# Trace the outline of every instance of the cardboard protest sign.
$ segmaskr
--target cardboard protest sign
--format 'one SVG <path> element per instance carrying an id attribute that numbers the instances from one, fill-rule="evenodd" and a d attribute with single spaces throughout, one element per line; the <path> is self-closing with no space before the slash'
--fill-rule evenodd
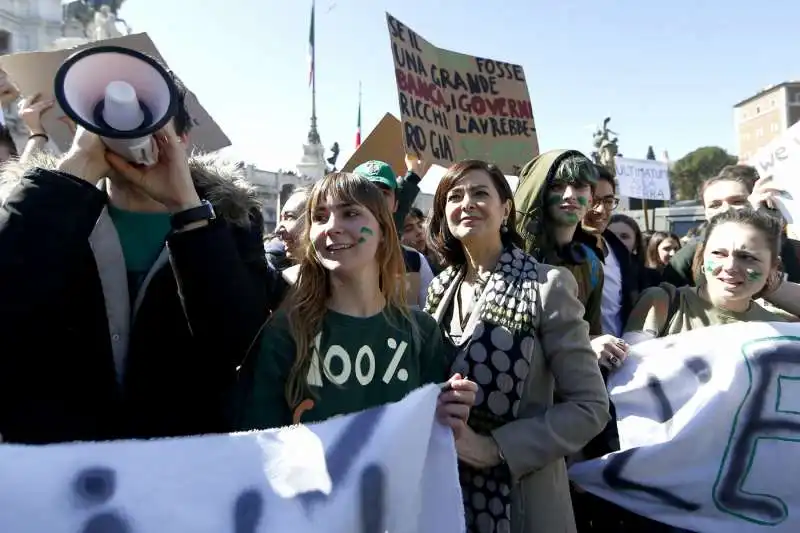
<path id="1" fill-rule="evenodd" d="M 152 41 L 146 33 L 142 33 L 95 42 L 74 48 L 50 51 L 13 54 L 0 57 L 0 66 L 23 96 L 30 96 L 40 92 L 45 99 L 54 99 L 54 78 L 59 67 L 70 55 L 82 49 L 100 46 L 117 46 L 132 49 L 148 55 L 167 65 Z M 193 148 L 203 152 L 212 152 L 231 145 L 230 140 L 202 106 L 192 91 L 187 91 L 186 100 L 188 110 L 193 120 L 194 124 L 189 136 L 189 141 Z M 61 151 L 66 151 L 70 146 L 76 127 L 74 123 L 67 117 L 56 103 L 53 109 L 43 115 L 43 125 L 50 138 Z"/>
<path id="2" fill-rule="evenodd" d="M 572 465 L 569 477 L 584 489 L 637 514 L 676 527 L 707 533 L 787 533 L 800 531 L 800 324 L 750 322 L 710 327 L 635 345 L 622 368 L 609 377 L 610 398 L 616 408 L 621 450 L 599 459 Z"/>
<path id="3" fill-rule="evenodd" d="M 463 159 L 480 159 L 496 164 L 508 175 L 516 175 L 525 163 L 539 154 L 538 139 L 525 75 L 521 66 L 499 61 L 472 56 L 437 48 L 387 13 L 388 22 L 401 114 L 403 143 L 408 153 L 419 153 L 425 161 L 447 167 Z"/>
<path id="4" fill-rule="evenodd" d="M 667 163 L 658 161 L 631 159 L 616 157 L 615 162 L 617 181 L 619 185 L 619 196 L 650 200 L 669 200 L 671 196 L 669 177 L 669 168 Z"/>
<path id="5" fill-rule="evenodd" d="M 402 176 L 407 172 L 403 147 L 401 124 L 399 120 L 390 113 L 386 113 L 373 130 L 368 135 L 342 168 L 343 172 L 351 172 L 359 165 L 367 161 L 374 160 L 382 161 L 390 165 L 397 175 Z"/>
<path id="6" fill-rule="evenodd" d="M 431 385 L 411 393 L 403 401 L 316 424 L 260 432 L 142 441 L 126 441 L 38 446 L 0 445 L 0 468 L 4 479 L 0 487 L 0 531 L 18 533 L 69 532 L 184 533 L 380 533 L 462 533 L 466 528 L 452 431 L 434 420 L 439 388 Z"/>

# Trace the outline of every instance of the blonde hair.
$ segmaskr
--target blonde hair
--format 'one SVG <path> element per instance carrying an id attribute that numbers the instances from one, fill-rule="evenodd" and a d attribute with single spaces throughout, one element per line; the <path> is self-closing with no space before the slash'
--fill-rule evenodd
<path id="1" fill-rule="evenodd" d="M 313 221 L 312 215 L 319 205 L 328 200 L 361 205 L 368 209 L 378 221 L 382 238 L 379 243 L 375 258 L 378 264 L 380 290 L 387 302 L 384 311 L 390 318 L 395 310 L 414 327 L 414 323 L 405 298 L 405 267 L 402 251 L 392 215 L 380 190 L 368 180 L 350 173 L 333 172 L 315 184 L 310 193 L 305 209 L 307 222 L 302 235 L 304 253 L 299 264 L 298 278 L 285 302 L 290 331 L 296 346 L 295 359 L 291 369 L 285 392 L 287 403 L 294 408 L 308 394 L 307 376 L 312 360 L 316 355 L 315 339 L 321 331 L 322 322 L 327 311 L 326 303 L 330 295 L 330 285 L 329 274 L 320 261 L 315 249 L 310 243 L 310 232 Z"/>

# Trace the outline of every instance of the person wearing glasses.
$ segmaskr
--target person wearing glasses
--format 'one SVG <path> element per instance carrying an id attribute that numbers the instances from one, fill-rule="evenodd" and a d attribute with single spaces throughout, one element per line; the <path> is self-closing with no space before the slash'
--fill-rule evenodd
<path id="1" fill-rule="evenodd" d="M 622 338 L 623 328 L 639 295 L 640 285 L 645 283 L 628 248 L 609 228 L 612 215 L 619 203 L 616 193 L 615 177 L 604 166 L 594 165 L 598 178 L 592 189 L 592 202 L 581 222 L 582 232 L 576 232 L 576 238 L 591 248 L 601 261 L 604 282 L 601 291 L 601 334 L 592 339 L 592 346 L 598 358 L 603 377 L 607 379 L 610 371 L 621 366 L 628 354 L 629 346 Z M 624 509 L 608 503 L 586 492 L 573 491 L 572 496 L 579 531 L 592 529 L 618 531 L 632 518 Z M 575 460 L 595 458 L 619 449 L 619 439 L 616 424 L 615 406 L 609 401 L 609 408 L 612 419 L 603 430 L 583 451 L 583 456 Z"/>
<path id="2" fill-rule="evenodd" d="M 626 354 L 624 347 L 620 339 L 624 325 L 639 293 L 639 280 L 630 252 L 623 242 L 613 232 L 608 229 L 611 217 L 619 202 L 616 193 L 616 184 L 613 175 L 604 167 L 596 165 L 598 180 L 593 189 L 592 205 L 582 220 L 583 235 L 589 234 L 590 238 L 582 241 L 591 247 L 600 257 L 603 264 L 604 282 L 602 293 L 601 316 L 602 331 L 604 335 L 611 336 L 615 339 L 611 343 L 611 348 L 621 348 L 611 352 L 620 363 Z"/>

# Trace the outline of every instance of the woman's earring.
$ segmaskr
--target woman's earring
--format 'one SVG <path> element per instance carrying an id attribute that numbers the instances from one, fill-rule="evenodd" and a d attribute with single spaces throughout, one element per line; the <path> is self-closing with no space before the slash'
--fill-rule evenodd
<path id="1" fill-rule="evenodd" d="M 508 233 L 507 220 L 504 219 L 503 221 L 500 229 L 501 233 Z"/>

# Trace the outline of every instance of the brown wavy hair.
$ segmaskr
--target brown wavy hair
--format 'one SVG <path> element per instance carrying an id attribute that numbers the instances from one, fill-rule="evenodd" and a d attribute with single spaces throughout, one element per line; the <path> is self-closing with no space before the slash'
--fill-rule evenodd
<path id="1" fill-rule="evenodd" d="M 310 240 L 310 233 L 313 222 L 313 214 L 319 205 L 329 199 L 336 202 L 358 204 L 368 209 L 378 221 L 382 238 L 379 243 L 376 255 L 380 277 L 380 289 L 386 301 L 384 312 L 390 318 L 399 315 L 415 326 L 405 299 L 405 266 L 399 239 L 393 219 L 382 193 L 375 185 L 366 179 L 351 173 L 335 172 L 326 176 L 312 187 L 305 209 L 306 223 L 302 236 L 302 244 L 305 251 L 300 261 L 297 280 L 284 304 L 286 310 L 290 331 L 296 346 L 295 359 L 291 369 L 285 392 L 287 403 L 294 407 L 310 393 L 306 380 L 313 357 L 320 357 L 315 339 L 321 332 L 323 319 L 327 311 L 327 303 L 331 293 L 329 273 L 323 266 Z"/>
<path id="2" fill-rule="evenodd" d="M 661 270 L 664 268 L 660 260 L 658 248 L 663 241 L 669 239 L 674 240 L 677 244 L 678 250 L 682 247 L 680 239 L 675 233 L 660 231 L 655 231 L 651 236 L 647 245 L 645 257 L 645 266 L 652 269 Z"/>
<path id="3" fill-rule="evenodd" d="M 435 192 L 427 234 L 428 245 L 443 261 L 447 265 L 463 265 L 466 261 L 466 257 L 462 243 L 450 232 L 445 211 L 448 193 L 467 174 L 472 171 L 482 171 L 488 174 L 499 196 L 501 202 L 510 201 L 510 210 L 506 222 L 506 232 L 501 233 L 501 239 L 504 246 L 514 245 L 523 248 L 523 239 L 518 233 L 516 227 L 516 212 L 513 199 L 513 192 L 502 171 L 495 165 L 479 160 L 465 160 L 454 164 L 450 167 L 440 181 Z"/>

